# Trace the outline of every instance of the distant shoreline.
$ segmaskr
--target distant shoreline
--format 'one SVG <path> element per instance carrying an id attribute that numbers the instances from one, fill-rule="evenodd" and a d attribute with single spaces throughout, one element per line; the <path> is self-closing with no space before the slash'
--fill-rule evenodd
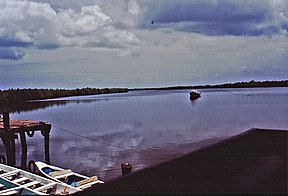
<path id="1" fill-rule="evenodd" d="M 158 87 L 148 88 L 105 88 L 101 89 L 97 88 L 92 88 L 88 87 L 79 89 L 79 88 L 70 90 L 66 89 L 36 89 L 38 88 L 33 89 L 29 88 L 30 89 L 16 89 L 0 90 L 0 103 L 4 104 L 9 104 L 18 102 L 25 102 L 33 100 L 39 100 L 55 98 L 67 97 L 74 96 L 93 95 L 115 93 L 123 93 L 131 91 L 142 90 L 170 90 L 193 89 L 201 89 L 224 88 L 248 88 L 271 87 L 288 87 L 288 80 L 276 81 L 256 81 L 252 80 L 248 82 L 244 82 L 228 83 L 216 85 L 207 85 L 185 86 Z"/>
<path id="2" fill-rule="evenodd" d="M 35 100 L 40 100 L 58 98 L 74 96 L 96 95 L 99 94 L 119 93 L 128 92 L 128 88 L 105 88 L 101 89 L 97 88 L 92 88 L 86 87 L 88 88 L 74 89 L 69 90 L 67 89 L 36 89 L 38 88 L 33 89 L 29 88 L 30 89 L 16 89 L 0 90 L 0 104 L 10 103 L 25 102 Z"/>
<path id="3" fill-rule="evenodd" d="M 129 91 L 144 90 L 172 90 L 191 89 L 202 89 L 221 88 L 253 88 L 272 87 L 288 87 L 288 80 L 276 81 L 256 81 L 252 80 L 248 82 L 242 82 L 230 83 L 211 85 L 204 85 L 184 86 L 177 86 L 165 87 L 161 87 L 141 88 L 134 88 L 128 89 Z"/>

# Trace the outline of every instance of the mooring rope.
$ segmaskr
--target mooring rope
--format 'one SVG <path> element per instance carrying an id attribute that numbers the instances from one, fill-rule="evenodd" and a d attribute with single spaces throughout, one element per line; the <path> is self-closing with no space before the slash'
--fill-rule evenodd
<path id="1" fill-rule="evenodd" d="M 103 141 L 98 140 L 84 136 L 81 135 L 67 130 L 63 128 L 53 125 L 52 126 L 57 129 L 71 134 L 82 138 L 87 139 L 91 141 L 92 141 L 103 144 L 109 146 L 119 148 L 123 150 L 131 151 L 136 152 L 140 152 L 140 151 L 133 149 L 124 148 L 124 147 L 113 144 L 108 143 Z"/>

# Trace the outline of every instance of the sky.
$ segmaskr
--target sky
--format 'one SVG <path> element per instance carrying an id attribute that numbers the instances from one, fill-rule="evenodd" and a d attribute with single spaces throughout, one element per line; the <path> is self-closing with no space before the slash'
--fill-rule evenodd
<path id="1" fill-rule="evenodd" d="M 87 87 L 104 88 L 122 87 L 126 88 L 216 84 L 244 81 L 288 80 L 288 0 L 136 0 L 4 0 L 0 0 L 0 89 L 17 88 L 83 88 Z"/>

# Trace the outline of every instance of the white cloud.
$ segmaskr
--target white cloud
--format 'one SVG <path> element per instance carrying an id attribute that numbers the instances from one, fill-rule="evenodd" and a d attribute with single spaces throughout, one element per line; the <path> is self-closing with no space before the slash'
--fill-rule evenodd
<path id="1" fill-rule="evenodd" d="M 0 5 L 2 9 L 0 13 L 0 59 L 20 59 L 26 55 L 20 51 L 24 50 L 30 55 L 21 62 L 9 61 L 0 61 L 0 70 L 6 73 L 0 79 L 0 84 L 5 87 L 13 85 L 18 86 L 40 85 L 45 86 L 61 86 L 78 87 L 85 86 L 120 87 L 181 85 L 202 84 L 256 79 L 287 78 L 287 66 L 288 38 L 284 35 L 287 28 L 287 1 L 282 0 L 276 1 L 263 0 L 262 4 L 258 1 L 247 1 L 247 4 L 229 0 L 194 0 L 161 0 L 155 1 L 139 0 L 95 0 L 52 0 L 30 1 L 0 0 Z M 206 23 L 210 17 L 214 25 L 218 21 L 220 25 L 215 27 L 223 34 L 207 33 L 207 26 L 199 26 L 196 32 L 186 29 L 178 29 L 187 22 L 189 28 L 190 21 L 184 21 L 185 17 L 197 17 L 193 14 L 187 15 L 189 10 L 192 6 L 200 22 Z M 238 11 L 234 13 L 240 17 L 239 21 L 238 36 L 226 32 L 231 32 L 226 24 L 238 18 L 226 18 L 222 27 L 220 17 L 229 17 L 233 9 Z M 252 36 L 249 26 L 264 30 L 257 36 Z M 168 22 L 160 26 L 155 14 L 159 14 Z M 217 10 L 227 8 L 227 12 L 219 12 L 218 19 L 214 17 Z M 274 34 L 269 35 L 269 29 L 274 30 Z M 169 14 L 173 20 L 179 20 L 170 23 Z M 52 50 L 38 50 L 47 47 Z M 102 2 L 106 2 L 106 6 L 100 6 Z M 155 24 L 151 24 L 151 19 L 155 19 Z M 236 2 L 234 8 L 230 2 Z M 245 27 L 246 21 L 249 25 Z"/>
<path id="2" fill-rule="evenodd" d="M 139 40 L 133 33 L 124 29 L 120 29 L 114 26 L 112 19 L 108 15 L 104 14 L 98 5 L 93 5 L 83 6 L 78 10 L 68 8 L 58 9 L 53 9 L 50 4 L 46 3 L 38 2 L 14 0 L 2 0 L 0 3 L 1 10 L 0 15 L 0 41 L 1 47 L 22 47 L 51 48 L 55 48 L 64 46 L 81 47 L 96 47 L 119 48 L 128 48 L 138 44 Z M 131 8 L 133 14 L 137 9 L 132 4 Z"/>

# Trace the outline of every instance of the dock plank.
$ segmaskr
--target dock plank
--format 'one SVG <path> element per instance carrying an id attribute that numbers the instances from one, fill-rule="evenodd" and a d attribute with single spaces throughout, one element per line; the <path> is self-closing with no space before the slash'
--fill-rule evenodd
<path id="1" fill-rule="evenodd" d="M 9 125 L 10 129 L 16 131 L 16 132 L 21 130 L 25 131 L 30 130 L 38 130 L 44 127 L 48 127 L 51 128 L 51 124 L 47 122 L 40 121 L 26 120 L 16 120 L 10 119 Z M 4 130 L 4 122 L 2 121 L 0 121 L 0 130 Z"/>

